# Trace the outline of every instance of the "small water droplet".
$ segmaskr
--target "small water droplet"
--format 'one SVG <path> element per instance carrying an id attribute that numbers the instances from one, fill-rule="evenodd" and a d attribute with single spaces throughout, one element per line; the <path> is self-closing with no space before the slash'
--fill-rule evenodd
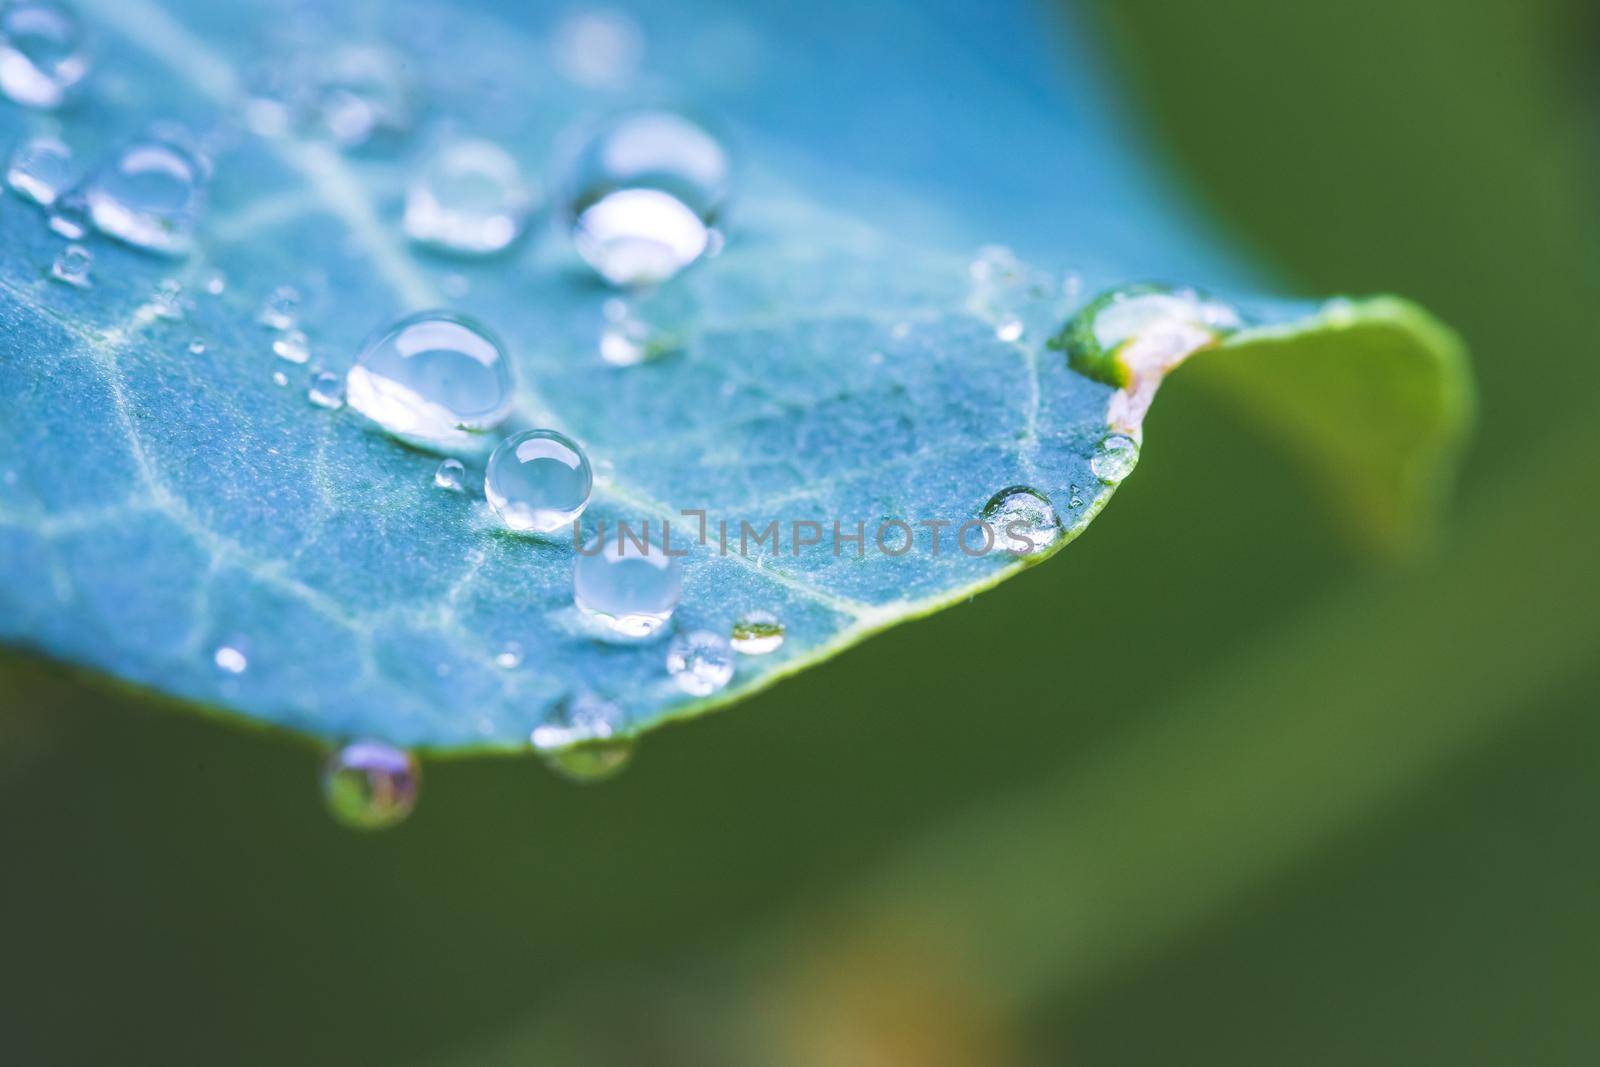
<path id="1" fill-rule="evenodd" d="M 504 420 L 511 408 L 513 388 L 511 369 L 502 344 L 485 328 L 466 317 L 449 312 L 432 311 L 413 314 L 396 323 L 365 346 L 347 376 L 348 404 L 400 439 L 425 447 L 455 447 L 469 442 L 474 434 L 490 429 Z"/>
<path id="2" fill-rule="evenodd" d="M 593 462 L 592 469 L 594 486 L 604 488 L 612 485 L 615 475 L 615 466 L 612 460 L 601 458 Z"/>
<path id="3" fill-rule="evenodd" d="M 516 159 L 501 146 L 483 139 L 466 139 L 446 143 L 432 153 L 408 186 L 403 226 L 412 241 L 458 255 L 487 255 L 503 251 L 523 233 L 537 198 Z"/>
<path id="4" fill-rule="evenodd" d="M 1107 436 L 1100 442 L 1091 460 L 1091 471 L 1103 482 L 1114 484 L 1123 480 L 1132 472 L 1138 460 L 1140 447 L 1137 441 L 1127 434 L 1115 433 Z"/>
<path id="5" fill-rule="evenodd" d="M 359 148 L 380 133 L 402 133 L 409 128 L 411 120 L 410 91 L 402 58 L 388 48 L 374 45 L 349 45 L 337 49 L 316 63 L 314 68 L 317 79 L 315 113 L 322 130 L 344 149 Z"/>
<path id="6" fill-rule="evenodd" d="M 582 448 L 570 438 L 554 430 L 536 429 L 513 434 L 501 442 L 489 457 L 485 478 L 485 494 L 489 503 L 507 529 L 527 533 L 551 533 L 577 520 L 587 506 L 593 487 L 592 468 Z"/>
<path id="7" fill-rule="evenodd" d="M 90 60 L 79 21 L 68 8 L 48 0 L 21 0 L 0 7 L 0 92 L 16 103 L 32 108 L 51 109 L 58 108 L 89 71 Z"/>
<path id="8" fill-rule="evenodd" d="M 1005 342 L 1016 342 L 1022 338 L 1024 331 L 1024 324 L 1021 319 L 1014 316 L 1007 316 L 998 323 L 995 330 L 996 338 Z"/>
<path id="9" fill-rule="evenodd" d="M 521 666 L 524 658 L 524 649 L 518 641 L 508 641 L 501 648 L 494 658 L 495 666 L 505 670 L 513 670 Z"/>
<path id="10" fill-rule="evenodd" d="M 267 296 L 257 314 L 257 321 L 268 328 L 279 331 L 292 329 L 297 323 L 301 299 L 300 293 L 292 286 L 278 286 Z"/>
<path id="11" fill-rule="evenodd" d="M 187 348 L 188 352 L 192 355 L 200 355 L 205 353 L 207 347 L 205 343 L 199 339 L 195 339 L 190 342 Z"/>
<path id="12" fill-rule="evenodd" d="M 318 371 L 313 374 L 307 392 L 307 398 L 313 405 L 330 410 L 337 410 L 343 407 L 345 403 L 344 377 L 329 371 Z"/>
<path id="13" fill-rule="evenodd" d="M 590 89 L 618 89 L 627 85 L 637 73 L 644 49 L 644 36 L 638 24 L 626 14 L 611 10 L 593 10 L 572 13 L 557 26 L 552 39 L 553 53 L 557 69 L 572 82 Z"/>
<path id="14" fill-rule="evenodd" d="M 283 370 L 276 370 L 271 376 L 272 383 L 279 387 L 287 387 L 289 384 L 289 377 Z"/>
<path id="15" fill-rule="evenodd" d="M 1049 344 L 1066 352 L 1071 367 L 1090 377 L 1118 387 L 1127 387 L 1137 375 L 1149 371 L 1160 372 L 1197 350 L 1239 329 L 1243 324 L 1235 309 L 1190 288 L 1141 283 L 1117 287 L 1103 293 L 1079 310 Z"/>
<path id="16" fill-rule="evenodd" d="M 71 241 L 81 240 L 87 235 L 90 224 L 87 204 L 81 191 L 73 188 L 60 193 L 48 211 L 47 222 L 51 231 Z"/>
<path id="17" fill-rule="evenodd" d="M 321 785 L 327 809 L 338 822 L 350 828 L 365 830 L 383 829 L 397 824 L 410 815 L 416 803 L 420 779 L 420 766 L 411 753 L 378 740 L 358 740 L 345 745 L 330 754 L 323 766 Z"/>
<path id="18" fill-rule="evenodd" d="M 51 207 L 62 193 L 73 185 L 75 178 L 73 155 L 69 147 L 63 142 L 51 137 L 34 137 L 24 141 L 15 148 L 9 158 L 6 174 L 7 184 L 19 194 L 46 208 Z"/>
<path id="19" fill-rule="evenodd" d="M 143 306 L 142 310 L 152 318 L 167 321 L 181 321 L 185 315 L 186 306 L 185 295 L 181 284 L 177 279 L 169 278 L 163 280 L 158 284 L 151 297 Z"/>
<path id="20" fill-rule="evenodd" d="M 634 746 L 632 740 L 619 735 L 625 724 L 625 716 L 617 705 L 591 692 L 581 691 L 565 698 L 549 710 L 544 721 L 531 732 L 530 742 L 543 755 L 548 766 L 565 777 L 579 782 L 592 782 L 613 776 L 630 760 Z"/>
<path id="21" fill-rule="evenodd" d="M 696 697 L 706 697 L 724 688 L 731 679 L 734 672 L 734 656 L 728 640 L 713 632 L 701 630 L 675 636 L 667 648 L 666 663 L 668 673 L 682 691 Z"/>
<path id="22" fill-rule="evenodd" d="M 203 283 L 203 290 L 211 296 L 221 295 L 226 289 L 226 277 L 220 270 L 213 270 L 206 274 Z"/>
<path id="23" fill-rule="evenodd" d="M 244 673 L 248 668 L 248 658 L 244 652 L 238 648 L 231 645 L 221 645 L 214 650 L 213 660 L 217 668 L 229 674 L 236 675 Z"/>
<path id="24" fill-rule="evenodd" d="M 599 346 L 600 355 L 603 361 L 613 366 L 631 366 L 642 362 L 651 355 L 651 331 L 646 323 L 626 312 L 621 318 L 608 321 L 602 330 Z"/>
<path id="25" fill-rule="evenodd" d="M 194 229 L 204 203 L 206 174 L 204 164 L 182 147 L 163 141 L 144 139 L 127 142 L 114 153 L 113 158 L 91 176 L 83 191 L 91 220 L 99 231 L 139 248 L 170 255 L 184 254 L 189 250 Z"/>
<path id="26" fill-rule="evenodd" d="M 289 328 L 272 341 L 272 350 L 278 358 L 292 363 L 303 364 L 309 360 L 310 352 L 306 334 L 298 328 Z"/>
<path id="27" fill-rule="evenodd" d="M 679 115 L 649 110 L 623 116 L 602 129 L 579 156 L 570 179 L 569 208 L 575 244 L 580 255 L 609 283 L 619 286 L 653 285 L 668 280 L 706 253 L 715 220 L 727 193 L 730 165 L 724 148 L 711 134 Z"/>
<path id="28" fill-rule="evenodd" d="M 54 279 L 78 288 L 87 288 L 91 286 L 90 272 L 93 261 L 92 254 L 84 246 L 73 244 L 67 246 L 58 254 L 51 267 L 51 275 Z"/>
<path id="29" fill-rule="evenodd" d="M 622 639 L 643 639 L 656 633 L 671 618 L 681 594 L 682 572 L 679 557 L 666 555 L 666 547 L 658 531 L 641 546 L 619 529 L 612 536 L 591 538 L 576 557 L 573 574 L 575 604 L 580 610 Z"/>
<path id="30" fill-rule="evenodd" d="M 434 483 L 437 488 L 452 492 L 464 492 L 465 476 L 465 466 L 460 460 L 453 458 L 447 458 L 439 463 L 434 474 Z"/>
<path id="31" fill-rule="evenodd" d="M 1038 554 L 1053 545 L 1061 534 L 1060 519 L 1046 495 L 1026 486 L 1013 486 L 999 491 L 982 507 L 981 518 L 993 529 L 995 546 L 1014 557 Z"/>
<path id="32" fill-rule="evenodd" d="M 735 651 L 747 655 L 764 655 L 777 650 L 785 641 L 786 627 L 776 615 L 768 611 L 758 610 L 745 613 L 733 624 L 731 634 L 731 646 Z"/>
<path id="33" fill-rule="evenodd" d="M 1084 502 L 1080 495 L 1080 488 L 1076 485 L 1070 485 L 1069 490 L 1070 494 L 1069 505 L 1070 508 L 1077 508 L 1083 506 Z"/>

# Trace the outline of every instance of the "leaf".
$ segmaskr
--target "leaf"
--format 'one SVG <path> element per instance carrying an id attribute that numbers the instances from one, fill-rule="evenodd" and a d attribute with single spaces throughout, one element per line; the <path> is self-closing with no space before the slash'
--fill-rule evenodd
<path id="1" fill-rule="evenodd" d="M 1061 549 L 1106 505 L 1120 477 L 1098 478 L 1092 463 L 1108 433 L 1140 434 L 1144 404 L 1075 371 L 1043 342 L 1087 296 L 1136 276 L 1211 264 L 1204 279 L 1231 288 L 1245 276 L 1221 255 L 1202 253 L 1139 178 L 1135 156 L 1095 122 L 1060 127 L 1029 112 L 1025 75 L 1001 87 L 924 13 L 897 12 L 916 43 L 895 57 L 837 44 L 865 14 L 840 8 L 836 38 L 811 36 L 782 21 L 716 36 L 691 10 L 646 27 L 671 85 L 729 116 L 746 165 L 724 252 L 637 305 L 663 351 L 639 367 L 612 369 L 595 356 L 609 294 L 584 274 L 553 221 L 514 256 L 481 264 L 445 260 L 406 248 L 396 218 L 412 147 L 345 156 L 314 138 L 241 136 L 221 157 L 197 252 L 176 264 L 95 240 L 92 289 L 76 290 L 44 277 L 59 245 L 31 207 L 7 197 L 0 218 L 10 255 L 0 273 L 1 571 L 0 638 L 184 699 L 318 736 L 372 735 L 431 750 L 519 749 L 560 702 L 589 691 L 620 708 L 628 734 L 745 696 L 887 627 L 960 601 Z M 563 428 L 613 471 L 584 521 L 674 522 L 681 534 L 707 513 L 711 538 L 690 550 L 676 629 L 726 632 L 742 612 L 772 611 L 787 628 L 777 653 L 740 658 L 732 684 L 709 698 L 687 697 L 665 672 L 663 646 L 597 642 L 571 603 L 573 547 L 499 532 L 480 501 L 433 486 L 437 458 L 400 446 L 348 411 L 330 412 L 307 402 L 305 372 L 275 361 L 254 311 L 270 290 L 297 285 L 314 363 L 342 373 L 364 336 L 406 310 L 450 303 L 490 323 L 514 354 L 519 422 Z M 1319 460 L 1375 531 L 1414 528 L 1414 496 L 1438 477 L 1466 423 L 1459 346 L 1420 310 L 1390 299 L 1306 315 L 1298 305 L 1252 304 L 1265 327 L 1240 333 L 1205 358 Z M 239 111 L 256 51 L 309 47 L 280 26 L 279 9 L 97 0 L 84 6 L 109 38 L 93 94 L 64 119 L 64 135 L 90 157 L 150 119 L 176 114 L 204 127 Z M 518 149 L 530 166 L 546 166 L 571 120 L 639 96 L 578 90 L 529 57 L 546 55 L 550 34 L 470 12 L 353 4 L 327 14 L 326 40 L 374 32 L 403 46 L 428 108 Z M 991 252 L 974 278 L 968 229 L 999 212 L 940 200 L 970 182 L 995 205 L 1047 183 L 1031 166 L 1040 156 L 1095 158 L 1102 165 L 1053 185 L 1069 206 L 1038 198 L 1041 234 L 1067 227 L 1100 241 L 1096 263 L 1056 277 Z M 953 117 L 919 188 L 884 190 L 830 159 L 877 159 L 882 129 L 920 130 L 920 107 L 886 89 L 938 67 L 960 78 L 979 114 Z M 956 551 L 949 540 L 1002 489 L 1032 487 L 1053 500 L 1064 529 L 1052 548 L 1024 559 Z M 835 524 L 867 542 L 794 554 L 795 523 Z M 784 74 L 829 71 L 814 115 L 795 116 Z M 150 294 L 170 274 L 191 294 L 181 322 L 157 315 Z M 876 549 L 884 521 L 908 523 L 918 545 L 901 556 Z M 736 542 L 749 524 L 746 553 L 718 550 L 720 519 Z M 777 520 L 781 551 L 748 540 Z M 1103 221 L 1106 204 L 1142 223 L 1120 229 Z M 227 280 L 216 296 L 199 284 L 215 270 Z M 962 170 L 981 156 L 992 184 Z M 1027 16 L 998 12 L 994 35 Z"/>

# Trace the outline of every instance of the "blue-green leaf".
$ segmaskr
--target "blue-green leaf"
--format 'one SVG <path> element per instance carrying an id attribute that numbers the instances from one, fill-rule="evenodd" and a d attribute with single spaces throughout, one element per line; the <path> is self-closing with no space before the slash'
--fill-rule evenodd
<path id="1" fill-rule="evenodd" d="M 60 117 L 60 135 L 88 160 L 155 119 L 176 117 L 221 136 L 211 202 L 192 254 L 176 263 L 95 239 L 89 289 L 47 277 L 61 246 L 33 204 L 0 199 L 0 471 L 0 638 L 194 702 L 319 736 L 372 735 L 428 749 L 519 748 L 562 701 L 590 692 L 618 708 L 627 734 L 746 695 L 887 627 L 957 602 L 1053 554 L 1089 525 L 1127 472 L 1095 461 L 1108 434 L 1139 438 L 1145 400 L 1077 371 L 1046 342 L 1090 296 L 1125 281 L 1163 275 L 1238 293 L 1254 280 L 1224 253 L 1207 251 L 1144 176 L 1142 161 L 1094 110 L 1103 94 L 1084 74 L 1053 75 L 1040 13 L 1022 7 L 937 19 L 915 6 L 812 5 L 803 18 L 694 5 L 639 15 L 649 50 L 644 75 L 627 89 L 579 89 L 552 63 L 553 15 L 353 2 L 316 15 L 278 5 L 96 0 L 80 5 L 103 40 L 88 94 Z M 535 169 L 551 165 L 562 129 L 604 109 L 665 96 L 722 117 L 743 166 L 724 251 L 635 305 L 656 340 L 654 359 L 618 369 L 596 355 L 610 294 L 583 271 L 553 214 L 514 254 L 485 262 L 450 261 L 405 245 L 398 194 L 426 139 L 419 135 L 350 156 L 302 134 L 260 136 L 238 130 L 253 67 L 321 39 L 381 38 L 403 50 L 423 115 L 499 140 Z M 297 287 L 314 366 L 342 374 L 364 336 L 409 309 L 450 304 L 486 321 L 508 342 L 518 378 L 517 421 L 567 431 L 608 471 L 584 522 L 651 522 L 709 536 L 690 547 L 676 629 L 721 632 L 757 609 L 782 619 L 787 637 L 777 652 L 740 658 L 731 685 L 707 698 L 686 695 L 666 673 L 664 645 L 599 642 L 573 607 L 571 540 L 537 542 L 498 531 L 480 497 L 436 488 L 437 458 L 398 444 L 355 415 L 308 402 L 308 369 L 277 362 L 255 310 L 273 289 Z M 1241 303 L 1262 325 L 1227 338 L 1203 359 L 1327 472 L 1359 520 L 1390 542 L 1419 527 L 1422 500 L 1448 469 L 1470 410 L 1459 344 L 1418 309 L 1393 300 L 1312 308 L 1252 300 Z M 960 551 L 953 538 L 998 492 L 1027 486 L 1053 501 L 1063 532 L 1048 549 L 1026 557 Z M 1047 273 L 991 252 L 972 270 L 977 245 L 1000 239 L 1057 269 Z M 158 313 L 151 295 L 171 276 L 187 294 L 181 319 Z M 41 123 L 9 106 L 0 121 L 13 138 Z M 820 532 L 822 544 L 795 551 L 796 523 Z M 780 541 L 752 541 L 776 521 Z"/>

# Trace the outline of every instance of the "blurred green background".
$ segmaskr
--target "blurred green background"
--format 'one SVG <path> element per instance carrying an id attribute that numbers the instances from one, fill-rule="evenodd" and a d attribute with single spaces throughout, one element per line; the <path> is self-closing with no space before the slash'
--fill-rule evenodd
<path id="1" fill-rule="evenodd" d="M 433 763 L 413 822 L 390 835 L 352 836 L 321 816 L 309 748 L 147 705 L 59 669 L 7 663 L 0 744 L 0 1058 L 7 1062 L 883 1063 L 1590 1063 L 1600 1056 L 1600 859 L 1592 814 L 1600 809 L 1600 600 L 1596 338 L 1600 336 L 1600 17 L 1577 0 L 1340 2 L 1100 0 L 1089 11 L 1156 147 L 1205 211 L 1301 292 L 1403 292 L 1464 333 L 1480 376 L 1482 422 L 1446 532 L 1422 559 L 1382 565 L 1352 554 L 1293 465 L 1209 390 L 1199 367 L 1172 380 L 1149 428 L 1148 462 L 1073 552 L 965 606 L 884 636 L 737 709 L 650 737 L 630 771 L 601 788 L 572 787 L 525 760 Z M 1218 467 L 1259 472 L 1221 508 L 1209 506 Z"/>

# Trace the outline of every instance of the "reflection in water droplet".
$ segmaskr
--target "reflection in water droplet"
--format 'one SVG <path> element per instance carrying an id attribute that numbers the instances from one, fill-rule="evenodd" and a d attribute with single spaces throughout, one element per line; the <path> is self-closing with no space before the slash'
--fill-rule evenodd
<path id="1" fill-rule="evenodd" d="M 786 634 L 786 627 L 774 613 L 758 610 L 745 613 L 733 625 L 731 633 L 731 647 L 737 652 L 748 655 L 761 655 L 773 652 L 783 644 Z"/>
<path id="2" fill-rule="evenodd" d="M 50 137 L 36 137 L 25 140 L 16 147 L 9 158 L 6 174 L 7 184 L 19 194 L 47 208 L 53 205 L 61 194 L 73 184 L 75 178 L 72 152 L 65 143 Z"/>
<path id="3" fill-rule="evenodd" d="M 153 140 L 135 140 L 124 145 L 89 180 L 83 192 L 91 220 L 99 231 L 142 249 L 168 254 L 187 253 L 205 197 L 205 172 L 202 163 L 184 149 L 170 143 Z"/>
<path id="4" fill-rule="evenodd" d="M 58 281 L 80 288 L 87 288 L 91 286 L 90 271 L 93 261 L 92 255 L 87 249 L 80 245 L 73 244 L 66 247 L 58 254 L 51 267 L 51 276 Z"/>
<path id="5" fill-rule="evenodd" d="M 454 458 L 447 458 L 440 462 L 434 473 L 434 483 L 437 488 L 452 492 L 464 492 L 465 478 L 465 465 L 459 460 Z"/>
<path id="6" fill-rule="evenodd" d="M 718 634 L 703 630 L 675 636 L 668 646 L 666 664 L 668 672 L 680 689 L 693 696 L 701 697 L 708 696 L 724 688 L 731 679 L 734 672 L 734 657 L 729 641 Z"/>
<path id="7" fill-rule="evenodd" d="M 369 45 L 352 45 L 339 48 L 315 64 L 317 83 L 314 111 L 323 132 L 345 149 L 359 148 L 380 133 L 402 133 L 410 127 L 411 117 L 408 86 L 401 57 L 385 47 Z"/>
<path id="8" fill-rule="evenodd" d="M 60 193 L 48 211 L 47 220 L 49 228 L 58 235 L 72 241 L 80 240 L 87 235 L 90 224 L 87 202 L 79 189 L 70 189 Z"/>
<path id="9" fill-rule="evenodd" d="M 273 330 L 284 331 L 293 328 L 297 322 L 301 298 L 297 290 L 289 286 L 278 286 L 267 296 L 257 314 L 257 321 Z"/>
<path id="10" fill-rule="evenodd" d="M 365 346 L 347 377 L 347 403 L 399 438 L 423 447 L 454 447 L 469 443 L 474 434 L 490 429 L 505 419 L 511 408 L 513 387 L 510 364 L 499 341 L 482 326 L 453 312 L 429 311 L 403 318 Z"/>
<path id="11" fill-rule="evenodd" d="M 522 665 L 524 653 L 522 645 L 518 642 L 513 640 L 505 643 L 494 658 L 495 665 L 501 669 L 512 670 Z"/>
<path id="12" fill-rule="evenodd" d="M 345 394 L 344 377 L 329 371 L 319 371 L 313 375 L 307 393 L 308 400 L 314 405 L 330 410 L 338 410 L 345 405 Z"/>
<path id="13" fill-rule="evenodd" d="M 383 829 L 403 821 L 412 811 L 416 803 L 420 778 L 420 766 L 412 754 L 381 741 L 359 740 L 345 745 L 329 755 L 322 769 L 322 789 L 326 805 L 332 817 L 347 827 L 363 830 Z"/>
<path id="14" fill-rule="evenodd" d="M 609 10 L 593 10 L 572 13 L 557 26 L 552 39 L 553 55 L 558 70 L 576 84 L 593 89 L 617 89 L 628 85 L 638 70 L 644 49 L 644 36 L 638 24 L 625 13 Z"/>
<path id="15" fill-rule="evenodd" d="M 577 520 L 588 504 L 593 485 L 592 470 L 584 451 L 576 442 L 555 430 L 528 430 L 506 437 L 491 454 L 485 474 L 485 496 L 507 529 L 529 533 L 551 533 Z"/>
<path id="16" fill-rule="evenodd" d="M 85 48 L 81 27 L 75 15 L 66 7 L 48 0 L 19 0 L 0 7 L 0 92 L 16 103 L 29 107 L 48 109 L 58 108 L 89 70 L 89 56 Z"/>
<path id="17" fill-rule="evenodd" d="M 567 697 L 550 709 L 544 722 L 533 729 L 530 741 L 543 754 L 548 765 L 563 776 L 582 782 L 598 781 L 616 773 L 629 761 L 633 750 L 632 740 L 618 736 L 625 723 L 624 714 L 617 705 L 591 692 L 583 691 Z"/>
<path id="18" fill-rule="evenodd" d="M 620 638 L 641 639 L 655 634 L 671 617 L 681 595 L 682 569 L 678 557 L 668 555 L 658 530 L 643 546 L 616 530 L 611 536 L 597 536 L 586 543 L 574 562 L 574 599 L 577 607 Z"/>
<path id="19" fill-rule="evenodd" d="M 296 328 L 286 330 L 272 342 L 272 350 L 277 357 L 291 363 L 304 364 L 310 359 L 310 352 L 306 333 Z"/>
<path id="20" fill-rule="evenodd" d="M 1126 434 L 1117 433 L 1106 436 L 1099 444 L 1091 461 L 1091 470 L 1101 481 L 1112 484 L 1122 481 L 1134 468 L 1138 460 L 1140 448 L 1138 442 Z"/>
<path id="21" fill-rule="evenodd" d="M 1049 498 L 1027 486 L 1014 486 L 999 491 L 983 507 L 981 517 L 994 531 L 995 545 L 1002 551 L 1014 556 L 1026 556 L 1040 553 L 1054 544 L 1061 534 L 1060 520 Z"/>
<path id="22" fill-rule="evenodd" d="M 408 187 L 404 217 L 405 232 L 414 241 L 449 252 L 465 255 L 485 255 L 502 251 L 522 234 L 535 204 L 535 192 L 524 177 L 515 158 L 503 148 L 487 140 L 469 139 L 447 143 L 432 153 Z"/>
<path id="23" fill-rule="evenodd" d="M 217 668 L 229 674 L 238 675 L 248 670 L 248 659 L 244 652 L 232 645 L 221 645 L 214 650 L 213 660 Z"/>
<path id="24" fill-rule="evenodd" d="M 1135 284 L 1117 287 L 1098 296 L 1074 315 L 1050 344 L 1066 352 L 1071 367 L 1090 377 L 1118 387 L 1129 387 L 1139 375 L 1152 371 L 1158 375 L 1196 350 L 1242 327 L 1242 320 L 1234 309 L 1193 289 L 1151 284 Z"/>
<path id="25" fill-rule="evenodd" d="M 652 285 L 668 280 L 708 251 L 711 229 L 728 191 L 729 160 L 721 144 L 703 129 L 684 118 L 668 112 L 650 111 L 624 115 L 600 131 L 577 158 L 569 184 L 569 209 L 577 252 L 609 283 L 619 286 Z"/>

